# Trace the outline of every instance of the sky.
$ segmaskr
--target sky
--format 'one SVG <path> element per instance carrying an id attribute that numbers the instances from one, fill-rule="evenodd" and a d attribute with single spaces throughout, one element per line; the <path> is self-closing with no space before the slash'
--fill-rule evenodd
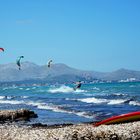
<path id="1" fill-rule="evenodd" d="M 24 55 L 24 61 L 30 61 L 40 65 L 45 65 L 49 59 L 53 59 L 53 63 L 63 63 L 71 67 L 83 70 L 91 70 L 104 72 L 108 72 L 123 68 L 140 71 L 140 62 L 139 64 L 140 56 L 140 1 L 138 0 L 0 0 L 0 47 L 5 48 L 5 52 L 0 52 L 0 64 L 5 64 L 15 62 L 18 56 Z"/>

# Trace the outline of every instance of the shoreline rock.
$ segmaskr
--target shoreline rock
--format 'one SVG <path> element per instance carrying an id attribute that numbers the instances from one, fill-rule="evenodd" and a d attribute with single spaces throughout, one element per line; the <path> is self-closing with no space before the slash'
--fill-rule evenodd
<path id="1" fill-rule="evenodd" d="M 20 109 L 18 110 L 0 110 L 0 123 L 3 123 L 8 121 L 12 122 L 16 121 L 29 120 L 31 118 L 36 118 L 37 116 L 37 114 L 36 114 L 32 111 L 25 109 Z"/>

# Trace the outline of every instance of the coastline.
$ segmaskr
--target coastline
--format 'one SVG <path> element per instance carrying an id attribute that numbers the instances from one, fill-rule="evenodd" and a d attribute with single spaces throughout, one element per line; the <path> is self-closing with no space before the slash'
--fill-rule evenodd
<path id="1" fill-rule="evenodd" d="M 103 125 L 96 127 L 94 127 L 92 123 L 78 124 L 74 125 L 70 124 L 59 125 L 45 126 L 42 125 L 38 126 L 16 125 L 17 124 L 8 123 L 0 124 L 0 139 L 3 140 L 98 140 L 96 139 L 105 140 L 132 140 L 130 139 L 136 140 L 140 139 L 140 121 L 138 121 L 136 122 L 127 123 L 121 124 L 107 125 Z"/>
<path id="2" fill-rule="evenodd" d="M 78 124 L 63 124 L 47 125 L 39 123 L 32 124 L 28 124 L 30 125 L 20 123 L 21 120 L 28 121 L 20 118 L 24 118 L 26 117 L 31 118 L 35 115 L 36 116 L 33 111 L 31 111 L 22 109 L 20 110 L 5 110 L 1 111 L 1 117 L 0 119 L 4 119 L 4 121 L 1 120 L 0 127 L 0 140 L 131 140 L 131 139 L 135 140 L 139 140 L 140 138 L 140 121 L 119 124 L 105 125 L 101 125 L 97 127 L 93 125 L 97 122 L 90 122 Z M 5 119 L 9 119 L 6 122 Z M 19 122 L 18 124 L 17 120 L 18 118 Z M 5 116 L 4 118 L 2 117 Z"/>

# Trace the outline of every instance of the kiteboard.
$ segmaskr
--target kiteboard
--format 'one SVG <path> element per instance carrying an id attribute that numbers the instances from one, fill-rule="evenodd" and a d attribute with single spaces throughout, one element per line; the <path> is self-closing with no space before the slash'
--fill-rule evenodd
<path id="1" fill-rule="evenodd" d="M 128 122 L 139 121 L 140 119 L 140 111 L 136 112 L 133 112 L 129 113 L 116 116 L 111 117 L 107 119 L 101 121 L 95 124 L 94 126 L 104 125 L 113 124 L 124 123 Z"/>

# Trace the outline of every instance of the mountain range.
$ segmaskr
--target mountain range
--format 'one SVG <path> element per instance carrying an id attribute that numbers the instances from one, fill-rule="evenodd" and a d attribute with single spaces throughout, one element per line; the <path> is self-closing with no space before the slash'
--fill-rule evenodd
<path id="1" fill-rule="evenodd" d="M 121 69 L 111 72 L 104 72 L 88 71 L 80 70 L 73 68 L 70 67 L 64 64 L 59 63 L 57 64 L 51 64 L 53 65 L 49 68 L 48 69 L 47 65 L 38 65 L 34 63 L 30 62 L 24 62 L 23 61 L 22 66 L 20 71 L 15 63 L 3 64 L 0 65 L 0 81 L 1 83 L 6 82 L 18 82 L 25 81 L 44 82 L 42 81 L 49 83 L 70 83 L 81 80 L 84 81 L 90 82 L 95 81 L 117 81 L 126 80 L 128 79 L 136 81 L 140 81 L 140 71 L 129 70 L 125 69 Z"/>

